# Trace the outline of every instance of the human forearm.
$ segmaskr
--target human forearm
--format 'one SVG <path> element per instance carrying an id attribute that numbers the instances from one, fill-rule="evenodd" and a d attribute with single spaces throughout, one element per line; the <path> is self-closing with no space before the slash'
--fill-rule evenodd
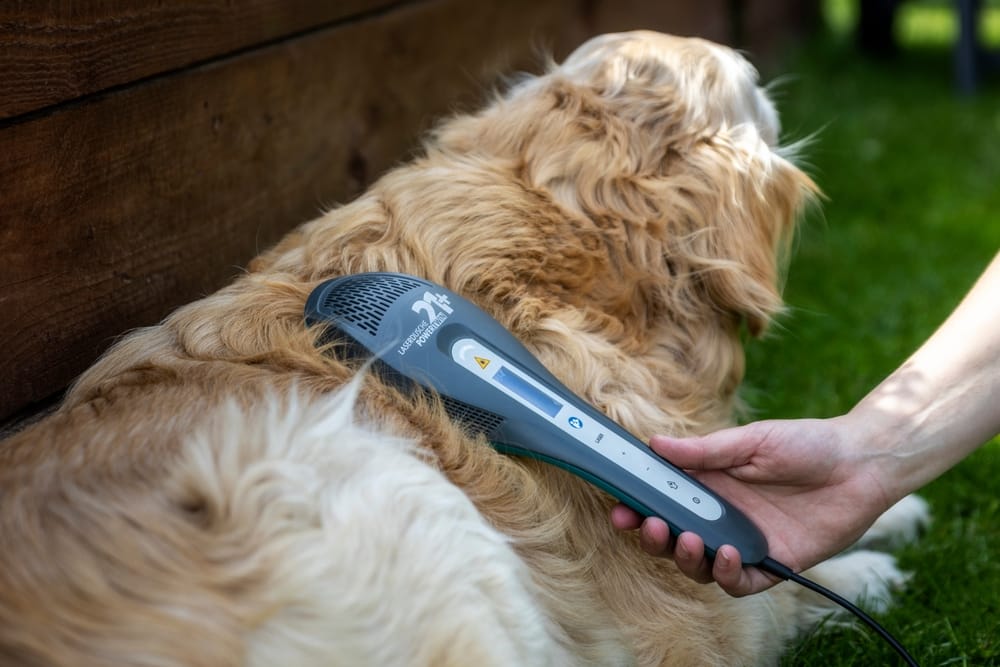
<path id="1" fill-rule="evenodd" d="M 864 455 L 873 457 L 871 463 L 879 472 L 887 494 L 898 499 L 940 475 L 1000 430 L 1000 255 L 997 255 L 968 295 L 936 332 L 906 362 L 859 403 L 845 418 L 860 435 L 857 444 L 865 448 Z"/>

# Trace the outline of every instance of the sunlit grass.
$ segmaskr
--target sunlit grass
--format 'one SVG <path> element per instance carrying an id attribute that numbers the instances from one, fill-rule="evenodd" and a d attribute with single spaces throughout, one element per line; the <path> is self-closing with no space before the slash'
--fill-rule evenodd
<path id="1" fill-rule="evenodd" d="M 910 0 L 900 4 L 897 16 L 896 37 L 902 45 L 919 46 L 952 47 L 958 35 L 958 15 L 955 7 L 957 3 L 944 0 Z M 823 7 L 823 14 L 828 26 L 835 34 L 844 35 L 854 29 L 858 14 L 858 0 L 828 0 Z M 984 2 L 980 17 L 979 35 L 984 45 L 995 47 L 1000 45 L 1000 2 Z"/>
<path id="2" fill-rule="evenodd" d="M 897 37 L 902 44 L 943 46 L 950 47 L 956 40 L 959 32 L 957 15 L 954 2 L 925 2 L 906 2 L 901 5 L 898 16 Z M 979 36 L 983 45 L 994 46 L 1000 44 L 1000 7 L 985 3 L 980 15 Z"/>

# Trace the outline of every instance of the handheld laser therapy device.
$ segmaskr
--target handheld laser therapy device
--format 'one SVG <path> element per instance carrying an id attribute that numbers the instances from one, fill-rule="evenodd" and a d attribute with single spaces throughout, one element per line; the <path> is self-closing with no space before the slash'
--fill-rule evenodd
<path id="1" fill-rule="evenodd" d="M 406 274 L 378 272 L 349 275 L 322 282 L 309 296 L 305 309 L 306 324 L 326 326 L 323 341 L 340 340 L 354 356 L 374 358 L 382 376 L 405 389 L 418 388 L 439 395 L 449 416 L 471 435 L 483 434 L 498 451 L 536 458 L 564 469 L 600 487 L 642 515 L 662 517 L 674 535 L 691 530 L 703 539 L 709 558 L 725 543 L 738 548 L 744 564 L 758 566 L 784 579 L 794 579 L 858 614 L 850 603 L 769 558 L 766 538 L 744 514 L 680 469 L 653 453 L 645 444 L 567 388 L 499 322 L 470 301 L 434 283 Z M 875 629 L 885 638 L 888 634 L 875 624 Z"/>
<path id="2" fill-rule="evenodd" d="M 408 379 L 441 395 L 450 416 L 472 433 L 481 432 L 498 450 L 542 459 L 587 479 L 645 516 L 653 515 L 663 518 L 675 533 L 688 530 L 698 533 L 712 552 L 725 543 L 736 546 L 747 563 L 757 564 L 767 556 L 767 542 L 761 533 L 744 515 L 689 476 L 653 453 L 646 445 L 566 388 L 504 326 L 471 302 L 435 284 L 408 276 L 380 273 L 349 276 L 326 283 L 312 293 L 307 304 L 307 322 L 332 322 L 339 331 L 391 369 L 390 375 Z"/>

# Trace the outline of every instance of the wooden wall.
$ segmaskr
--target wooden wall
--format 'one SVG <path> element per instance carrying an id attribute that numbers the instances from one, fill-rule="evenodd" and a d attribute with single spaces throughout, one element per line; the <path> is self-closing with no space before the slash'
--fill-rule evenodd
<path id="1" fill-rule="evenodd" d="M 162 4 L 131 0 L 52 1 L 0 3 L 0 421 L 22 418 L 52 399 L 124 331 L 158 321 L 173 308 L 213 291 L 233 278 L 247 261 L 295 225 L 316 216 L 323 208 L 351 198 L 415 147 L 418 136 L 440 115 L 476 105 L 499 72 L 537 68 L 539 48 L 561 56 L 593 33 L 642 27 L 727 41 L 742 33 L 749 48 L 762 51 L 808 24 L 810 16 L 796 0 L 645 2 L 641 0 L 341 0 L 337 3 L 305 0 L 181 0 Z"/>

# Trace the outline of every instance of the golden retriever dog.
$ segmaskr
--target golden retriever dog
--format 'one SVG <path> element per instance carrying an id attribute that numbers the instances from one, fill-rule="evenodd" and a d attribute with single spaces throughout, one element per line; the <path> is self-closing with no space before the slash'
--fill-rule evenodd
<path id="1" fill-rule="evenodd" d="M 704 41 L 640 32 L 596 37 L 541 75 L 516 80 L 480 112 L 448 119 L 428 136 L 422 155 L 386 174 L 358 199 L 302 226 L 252 262 L 246 275 L 220 291 L 178 310 L 160 325 L 132 332 L 78 379 L 58 411 L 0 446 L 0 663 L 12 665 L 279 666 L 336 665 L 754 665 L 775 663 L 790 640 L 831 610 L 824 601 L 788 583 L 742 600 L 685 578 L 671 562 L 642 553 L 636 535 L 616 532 L 607 517 L 615 499 L 577 477 L 544 463 L 500 454 L 449 420 L 439 401 L 409 396 L 385 384 L 360 361 L 318 344 L 321 331 L 304 325 L 303 308 L 311 289 L 330 277 L 376 270 L 410 273 L 441 284 L 478 304 L 513 332 L 566 385 L 638 436 L 701 433 L 732 424 L 744 367 L 740 331 L 760 334 L 780 308 L 781 259 L 800 213 L 817 189 L 778 146 L 778 117 L 750 65 L 734 51 Z M 848 597 L 884 600 L 903 577 L 890 556 L 861 550 L 833 559 L 809 574 Z M 890 533 L 914 525 L 912 510 Z"/>

